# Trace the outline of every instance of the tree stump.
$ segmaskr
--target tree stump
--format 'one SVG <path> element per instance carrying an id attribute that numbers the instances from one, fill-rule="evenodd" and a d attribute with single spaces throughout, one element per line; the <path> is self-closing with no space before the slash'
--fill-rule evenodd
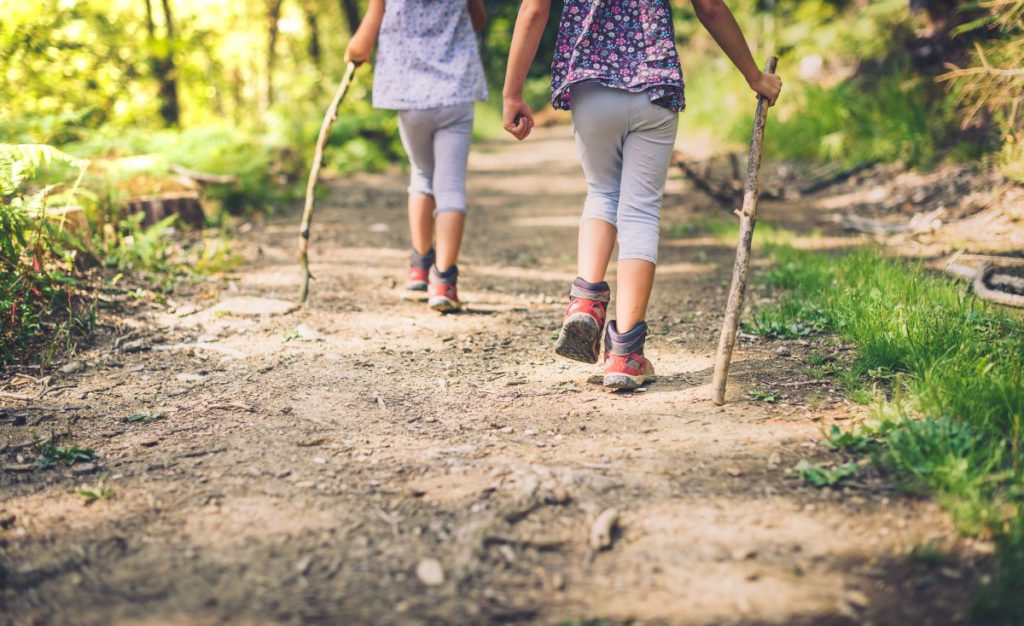
<path id="1" fill-rule="evenodd" d="M 195 229 L 201 229 L 205 224 L 205 216 L 198 192 L 186 191 L 134 198 L 128 202 L 129 213 L 144 213 L 143 226 L 151 226 L 172 215 L 177 215 L 182 222 Z"/>

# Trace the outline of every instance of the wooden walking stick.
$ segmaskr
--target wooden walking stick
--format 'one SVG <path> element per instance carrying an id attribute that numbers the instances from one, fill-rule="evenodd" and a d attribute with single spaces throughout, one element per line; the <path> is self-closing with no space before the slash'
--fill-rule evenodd
<path id="1" fill-rule="evenodd" d="M 740 231 L 730 290 L 717 353 L 713 379 L 714 403 L 718 405 L 724 404 L 726 382 L 743 306 L 754 230 L 756 218 L 762 146 L 769 104 L 765 97 L 759 96 L 757 105 L 748 159 L 746 180 L 742 207 L 740 211 Z M 765 73 L 775 73 L 778 59 L 773 55 L 766 62 Z"/>
<path id="2" fill-rule="evenodd" d="M 314 156 L 307 184 L 304 208 L 300 230 L 299 247 L 299 260 L 303 274 L 299 297 L 299 305 L 305 304 L 308 296 L 311 274 L 309 270 L 308 254 L 310 230 L 313 213 L 316 187 L 323 159 L 324 148 L 331 128 L 336 120 L 338 109 L 348 90 L 357 66 L 354 62 L 349 62 L 342 80 L 324 117 L 315 148 Z"/>

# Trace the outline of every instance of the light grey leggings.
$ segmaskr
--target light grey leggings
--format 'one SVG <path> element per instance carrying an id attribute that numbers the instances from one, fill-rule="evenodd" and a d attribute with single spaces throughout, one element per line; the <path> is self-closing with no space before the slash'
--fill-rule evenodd
<path id="1" fill-rule="evenodd" d="M 409 193 L 420 193 L 434 196 L 436 203 L 435 215 L 446 212 L 466 213 L 466 172 L 474 115 L 474 103 L 469 103 L 419 110 L 402 110 L 398 112 L 400 136 L 410 160 L 411 170 Z"/>
<path id="2" fill-rule="evenodd" d="M 581 220 L 601 219 L 616 227 L 620 259 L 642 259 L 657 264 L 660 208 L 678 125 L 678 114 L 669 109 L 652 103 L 647 92 L 634 93 L 607 87 L 595 82 L 583 82 L 572 87 L 574 133 L 588 187 L 588 191 Z"/>

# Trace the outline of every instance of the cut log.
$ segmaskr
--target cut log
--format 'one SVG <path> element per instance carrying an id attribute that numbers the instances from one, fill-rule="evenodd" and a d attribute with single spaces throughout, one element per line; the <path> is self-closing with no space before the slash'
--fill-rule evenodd
<path id="1" fill-rule="evenodd" d="M 195 229 L 201 229 L 205 224 L 205 216 L 198 192 L 178 192 L 135 198 L 128 201 L 128 209 L 133 214 L 141 212 L 145 214 L 142 222 L 143 226 L 151 226 L 172 215 L 177 215 L 182 222 Z"/>

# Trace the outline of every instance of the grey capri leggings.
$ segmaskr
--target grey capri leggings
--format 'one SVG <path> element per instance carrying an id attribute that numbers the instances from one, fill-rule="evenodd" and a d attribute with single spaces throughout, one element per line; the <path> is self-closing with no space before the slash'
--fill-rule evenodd
<path id="1" fill-rule="evenodd" d="M 446 212 L 466 213 L 466 173 L 474 116 L 474 103 L 459 104 L 429 109 L 403 110 L 398 112 L 400 136 L 410 161 L 411 171 L 409 193 L 420 193 L 434 196 L 436 203 L 435 215 Z"/>
<path id="2" fill-rule="evenodd" d="M 634 93 L 607 87 L 595 82 L 584 82 L 572 86 L 572 110 L 574 133 L 588 188 L 581 221 L 592 219 L 604 220 L 617 228 L 618 259 L 640 259 L 657 263 L 660 211 L 665 184 L 678 126 L 678 113 L 651 102 L 647 92 Z"/>

